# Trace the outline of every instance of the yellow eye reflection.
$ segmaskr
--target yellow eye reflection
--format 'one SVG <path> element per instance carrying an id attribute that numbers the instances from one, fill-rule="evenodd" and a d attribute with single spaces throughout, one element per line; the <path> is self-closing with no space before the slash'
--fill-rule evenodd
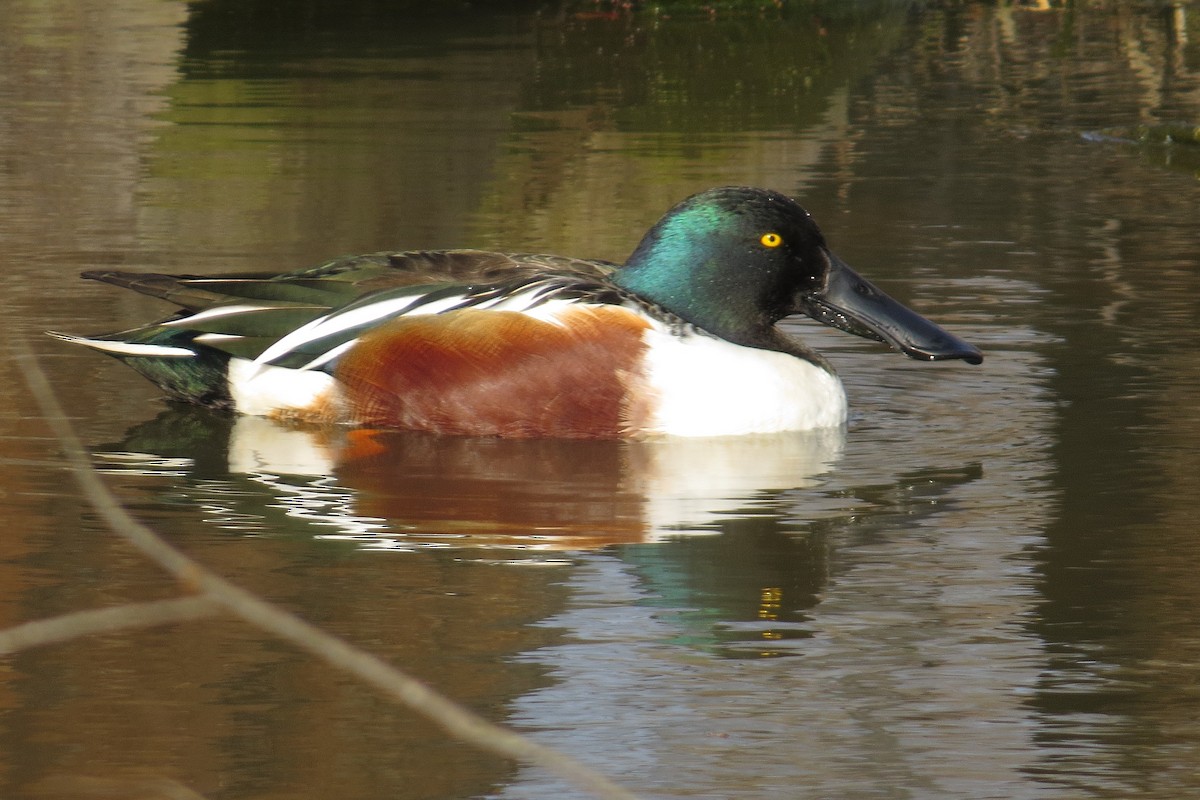
<path id="1" fill-rule="evenodd" d="M 783 239 L 779 234 L 772 232 L 764 233 L 760 238 L 760 243 L 764 246 L 770 248 L 774 248 L 779 246 L 783 243 Z"/>

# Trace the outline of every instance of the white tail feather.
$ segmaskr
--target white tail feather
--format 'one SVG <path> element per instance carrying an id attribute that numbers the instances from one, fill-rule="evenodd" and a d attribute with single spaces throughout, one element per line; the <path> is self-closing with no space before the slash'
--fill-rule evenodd
<path id="1" fill-rule="evenodd" d="M 172 358 L 193 358 L 196 354 L 190 349 L 174 346 L 124 342 L 101 339 L 94 339 L 49 331 L 50 336 L 65 341 L 86 346 L 90 348 L 115 355 Z"/>

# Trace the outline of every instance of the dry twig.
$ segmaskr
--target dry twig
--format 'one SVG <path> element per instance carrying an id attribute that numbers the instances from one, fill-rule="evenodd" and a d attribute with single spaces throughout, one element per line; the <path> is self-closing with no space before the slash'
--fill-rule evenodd
<path id="1" fill-rule="evenodd" d="M 109 608 L 82 611 L 30 622 L 0 630 L 0 656 L 25 649 L 62 642 L 78 637 L 139 627 L 145 627 L 189 621 L 210 615 L 222 607 L 206 595 L 128 604 Z"/>

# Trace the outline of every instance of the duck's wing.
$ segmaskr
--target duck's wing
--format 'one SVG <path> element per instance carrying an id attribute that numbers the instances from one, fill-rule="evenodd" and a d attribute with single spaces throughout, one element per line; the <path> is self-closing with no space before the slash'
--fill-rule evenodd
<path id="1" fill-rule="evenodd" d="M 213 365 L 206 374 L 220 372 L 229 356 L 298 369 L 326 368 L 365 331 L 401 315 L 442 313 L 467 308 L 531 308 L 552 297 L 595 302 L 623 302 L 626 298 L 607 280 L 618 267 L 613 263 L 535 254 L 508 254 L 471 250 L 391 252 L 342 257 L 311 268 L 283 274 L 245 273 L 211 276 L 95 271 L 84 273 L 83 277 L 120 286 L 176 304 L 181 310 L 165 319 L 127 331 L 92 337 L 51 334 L 106 352 L 145 372 L 166 370 L 172 374 L 187 368 L 178 362 L 189 360 Z M 188 400 L 198 392 L 174 391 Z"/>
<path id="2" fill-rule="evenodd" d="M 611 269 L 574 269 L 547 271 L 545 262 L 534 263 L 515 262 L 497 270 L 462 275 L 444 274 L 440 282 L 411 283 L 401 278 L 386 288 L 374 288 L 351 301 L 319 315 L 299 327 L 292 328 L 252 356 L 257 363 L 296 369 L 327 369 L 365 333 L 398 318 L 439 315 L 468 310 L 532 312 L 548 302 L 630 306 L 637 303 L 636 299 L 610 282 Z M 218 340 L 213 346 L 224 349 L 224 343 Z"/>

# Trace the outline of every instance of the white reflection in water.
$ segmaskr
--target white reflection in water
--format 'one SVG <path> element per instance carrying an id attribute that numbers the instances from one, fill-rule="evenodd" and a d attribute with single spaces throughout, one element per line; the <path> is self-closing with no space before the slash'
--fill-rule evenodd
<path id="1" fill-rule="evenodd" d="M 602 476 L 617 481 L 617 493 L 638 507 L 635 540 L 656 541 L 675 535 L 715 533 L 714 521 L 752 509 L 762 494 L 815 486 L 817 477 L 841 456 L 845 433 L 841 428 L 823 431 L 704 439 L 667 438 L 642 442 L 604 443 L 620 449 L 623 456 L 618 474 Z M 455 518 L 453 509 L 434 516 L 434 524 L 417 526 L 401 515 L 425 513 L 433 498 L 404 496 L 401 484 L 408 475 L 401 467 L 391 484 L 401 511 L 388 519 L 363 515 L 357 508 L 355 487 L 334 476 L 344 457 L 342 440 L 328 431 L 287 427 L 259 417 L 239 417 L 234 424 L 229 443 L 229 472 L 245 475 L 271 492 L 271 505 L 285 510 L 289 516 L 333 529 L 319 533 L 321 537 L 353 540 L 365 547 L 394 548 L 403 546 L 404 529 L 421 529 L 423 546 L 445 546 L 454 541 L 464 548 L 479 544 L 462 535 L 436 531 L 439 522 L 449 531 L 469 524 L 481 534 L 496 522 L 486 516 Z M 525 530 L 511 532 L 506 541 L 482 540 L 488 546 L 554 549 L 576 542 L 562 542 L 555 534 L 563 531 L 531 519 Z M 595 490 L 584 478 L 559 474 L 561 484 L 547 501 L 570 506 L 573 480 L 585 491 Z M 500 459 L 487 462 L 489 443 L 482 443 L 472 462 L 482 461 L 489 478 L 497 478 L 508 465 Z M 505 442 L 506 450 L 552 447 L 569 455 L 573 443 Z M 440 477 L 449 482 L 463 479 L 462 472 L 443 467 Z M 533 479 L 518 471 L 505 476 L 515 484 Z M 398 447 L 391 467 L 403 466 L 404 451 Z M 413 472 L 426 467 L 414 462 Z"/>
<path id="2" fill-rule="evenodd" d="M 445 438 L 397 433 L 366 434 L 337 428 L 299 428 L 256 417 L 237 417 L 228 427 L 196 415 L 185 419 L 200 429 L 194 435 L 225 457 L 227 473 L 216 478 L 197 473 L 193 460 L 131 451 L 138 442 L 161 443 L 180 427 L 179 412 L 169 412 L 132 431 L 120 450 L 96 454 L 106 471 L 143 477 L 176 479 L 169 494 L 202 510 L 206 521 L 222 530 L 247 535 L 295 534 L 351 542 L 364 549 L 400 550 L 417 548 L 510 549 L 533 551 L 588 549 L 619 542 L 649 542 L 720 533 L 722 519 L 778 516 L 779 495 L 819 487 L 823 475 L 840 458 L 845 442 L 844 429 L 708 439 L 667 438 L 636 442 L 590 442 Z"/>

